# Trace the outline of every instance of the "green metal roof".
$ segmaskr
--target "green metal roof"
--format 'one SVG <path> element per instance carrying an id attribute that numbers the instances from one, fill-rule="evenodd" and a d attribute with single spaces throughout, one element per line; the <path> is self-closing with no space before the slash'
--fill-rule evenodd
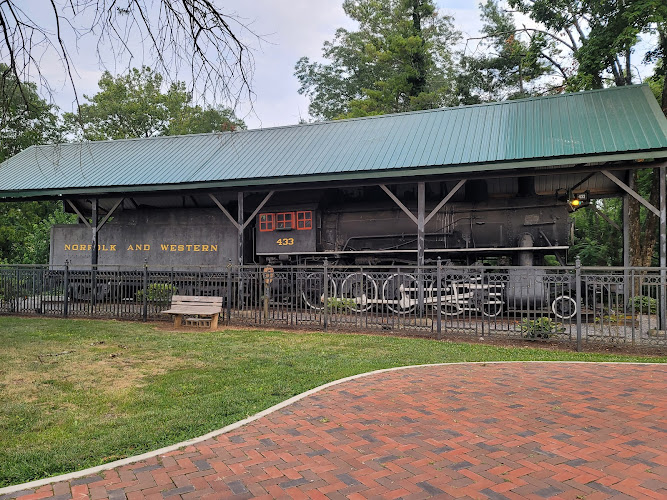
<path id="1" fill-rule="evenodd" d="M 642 85 L 495 103 L 293 126 L 222 133 L 40 146 L 30 147 L 0 165 L 0 197 L 53 196 L 60 194 L 87 194 L 214 187 L 241 187 L 314 181 L 360 179 L 455 173 L 604 161 L 667 157 L 667 122 L 648 87 Z"/>

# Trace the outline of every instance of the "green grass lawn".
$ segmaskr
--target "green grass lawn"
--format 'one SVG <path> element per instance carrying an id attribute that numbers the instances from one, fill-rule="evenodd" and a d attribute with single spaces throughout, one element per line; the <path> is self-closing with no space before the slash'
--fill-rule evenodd
<path id="1" fill-rule="evenodd" d="M 124 322 L 0 317 L 0 486 L 6 486 L 100 464 L 172 444 L 230 424 L 313 387 L 344 377 L 381 368 L 424 363 L 507 360 L 663 361 L 664 358 L 565 352 L 523 347 L 514 348 L 379 336 L 240 330 L 171 332 L 163 325 Z"/>

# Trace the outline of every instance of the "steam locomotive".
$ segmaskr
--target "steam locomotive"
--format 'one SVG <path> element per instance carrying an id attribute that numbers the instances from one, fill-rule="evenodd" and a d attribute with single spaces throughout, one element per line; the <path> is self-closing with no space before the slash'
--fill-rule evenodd
<path id="1" fill-rule="evenodd" d="M 305 264 L 322 262 L 325 257 L 332 263 L 355 265 L 392 265 L 415 264 L 417 256 L 417 228 L 410 216 L 390 201 L 352 201 L 343 199 L 337 202 L 293 201 L 278 197 L 273 203 L 266 205 L 250 224 L 245 236 L 243 263 L 281 263 Z M 482 258 L 501 258 L 505 264 L 530 265 L 534 263 L 533 256 L 560 255 L 568 248 L 570 227 L 567 204 L 550 197 L 535 196 L 491 199 L 479 202 L 462 200 L 451 202 L 441 209 L 424 225 L 425 260 L 434 262 L 437 257 L 458 264 L 470 264 Z M 230 261 L 239 263 L 237 227 L 216 208 L 141 208 L 117 212 L 98 234 L 98 263 L 102 265 L 167 266 L 179 268 L 190 266 L 225 266 Z M 90 229 L 82 224 L 53 226 L 51 234 L 51 265 L 90 265 Z M 436 203 L 425 206 L 428 214 Z M 407 204 L 414 214 L 416 207 Z"/>
<path id="2" fill-rule="evenodd" d="M 257 213 L 244 236 L 243 263 L 277 267 L 284 264 L 321 265 L 325 259 L 343 271 L 326 285 L 329 296 L 347 299 L 354 310 L 366 310 L 379 305 L 400 313 L 412 312 L 419 306 L 434 306 L 438 288 L 433 279 L 421 283 L 415 272 L 400 274 L 390 272 L 380 275 L 353 270 L 351 266 L 412 266 L 417 260 L 417 229 L 413 219 L 376 188 L 355 188 L 278 194 Z M 439 256 L 447 264 L 462 265 L 492 259 L 499 264 L 529 266 L 542 263 L 542 256 L 554 255 L 562 260 L 567 249 L 571 230 L 568 205 L 554 196 L 538 196 L 533 193 L 501 193 L 490 196 L 484 185 L 470 180 L 466 189 L 433 215 L 424 226 L 424 252 L 426 265 L 434 263 Z M 221 268 L 240 261 L 237 228 L 217 207 L 163 208 L 140 206 L 136 209 L 119 211 L 98 234 L 98 264 L 105 265 L 168 267 L 176 270 L 195 265 Z M 493 317 L 511 302 L 518 308 L 551 308 L 558 317 L 569 317 L 575 306 L 567 291 L 554 294 L 553 287 L 526 285 L 526 276 L 513 270 L 506 282 L 493 284 L 483 280 L 449 280 L 441 290 L 442 309 L 446 314 L 457 315 L 469 309 Z M 53 226 L 51 236 L 51 264 L 85 268 L 90 264 L 90 231 L 84 224 Z M 273 297 L 298 297 L 310 308 L 321 309 L 325 286 L 320 274 L 305 274 L 298 285 L 277 279 L 271 284 Z M 409 211 L 416 212 L 416 198 L 408 191 L 400 193 Z M 443 193 L 436 193 L 426 200 L 426 214 L 431 213 Z M 222 281 L 217 288 L 197 293 L 225 294 Z M 544 282 L 546 276 L 531 279 Z"/>

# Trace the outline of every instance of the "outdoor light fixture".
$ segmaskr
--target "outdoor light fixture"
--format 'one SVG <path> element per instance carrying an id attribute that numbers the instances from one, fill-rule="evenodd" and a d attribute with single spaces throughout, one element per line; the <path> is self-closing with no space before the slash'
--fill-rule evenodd
<path id="1" fill-rule="evenodd" d="M 574 193 L 571 189 L 565 190 L 566 189 L 561 189 L 556 192 L 556 196 L 558 200 L 562 202 L 567 202 L 573 211 L 586 206 L 590 205 L 590 195 L 589 191 Z"/>
<path id="2" fill-rule="evenodd" d="M 574 193 L 570 192 L 568 198 L 568 202 L 574 211 L 575 210 L 590 205 L 590 198 L 589 191 L 579 193 Z"/>

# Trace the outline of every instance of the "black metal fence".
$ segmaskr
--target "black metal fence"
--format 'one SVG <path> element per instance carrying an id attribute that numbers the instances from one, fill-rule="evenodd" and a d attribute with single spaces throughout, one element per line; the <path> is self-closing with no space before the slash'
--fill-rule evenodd
<path id="1" fill-rule="evenodd" d="M 529 267 L 453 267 L 442 264 L 421 267 L 340 267 L 326 264 L 319 266 L 228 266 L 224 268 L 195 267 L 180 270 L 147 266 L 140 269 L 100 266 L 83 269 L 66 266 L 0 266 L 0 314 L 109 318 L 139 320 L 170 320 L 160 312 L 168 308 L 173 294 L 223 297 L 222 324 L 285 327 L 319 330 L 392 332 L 442 338 L 463 336 L 574 342 L 579 348 L 585 343 L 643 346 L 666 346 L 665 269 L 651 268 Z"/>

